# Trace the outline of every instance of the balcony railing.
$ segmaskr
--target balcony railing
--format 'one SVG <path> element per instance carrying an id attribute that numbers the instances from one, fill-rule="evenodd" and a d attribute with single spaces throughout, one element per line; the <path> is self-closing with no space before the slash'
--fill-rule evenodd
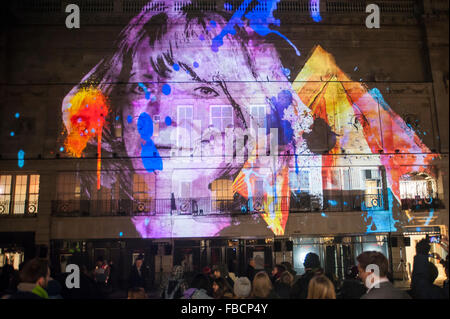
<path id="1" fill-rule="evenodd" d="M 238 196 L 233 199 L 219 200 L 208 198 L 193 198 L 161 199 L 133 200 L 129 199 L 113 200 L 52 200 L 52 215 L 61 217 L 68 216 L 88 216 L 92 217 L 101 216 L 134 216 L 169 215 L 191 215 L 195 216 L 210 215 L 239 215 L 265 212 L 265 205 L 263 197 L 253 197 L 250 201 Z M 318 198 L 307 194 L 291 195 L 289 209 L 290 213 L 315 212 L 333 212 L 379 210 L 385 210 L 387 204 L 382 195 L 365 194 L 352 196 L 348 195 L 344 196 L 340 195 L 333 196 L 325 194 L 322 201 Z"/>
<path id="2" fill-rule="evenodd" d="M 0 201 L 0 217 L 36 217 L 38 210 L 38 201 Z"/>
<path id="3" fill-rule="evenodd" d="M 422 198 L 418 197 L 413 199 L 402 199 L 401 202 L 402 210 L 421 211 L 426 211 L 432 209 L 440 209 L 444 208 L 444 205 L 442 201 L 436 196 L 435 198 L 430 197 L 426 198 Z"/>

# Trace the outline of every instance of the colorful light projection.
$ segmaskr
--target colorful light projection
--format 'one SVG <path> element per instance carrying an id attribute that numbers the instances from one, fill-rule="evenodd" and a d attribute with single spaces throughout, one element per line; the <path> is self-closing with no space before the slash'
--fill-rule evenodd
<path id="1" fill-rule="evenodd" d="M 368 217 L 373 219 L 373 223 L 368 226 L 368 231 L 388 231 L 395 230 L 392 214 L 393 206 L 400 202 L 399 179 L 413 167 L 419 167 L 418 171 L 434 175 L 428 168 L 432 161 L 436 156 L 424 145 L 415 132 L 408 127 L 400 116 L 395 113 L 385 101 L 377 88 L 370 90 L 362 83 L 354 82 L 338 67 L 333 57 L 318 45 L 313 51 L 307 62 L 295 80 L 293 87 L 304 104 L 312 110 L 315 118 L 323 119 L 333 130 L 336 134 L 336 144 L 328 153 L 333 154 L 342 154 L 342 149 L 348 153 L 354 153 L 391 154 L 397 154 L 396 149 L 408 156 L 379 155 L 379 160 L 372 156 L 370 160 L 376 166 L 383 165 L 386 169 L 389 192 L 388 198 L 389 212 L 368 211 Z M 322 172 L 323 188 L 327 189 L 327 185 L 333 184 L 331 171 L 331 167 L 340 166 L 343 157 L 333 156 L 323 156 L 323 167 Z M 351 118 L 356 118 L 362 126 L 362 130 L 347 121 Z M 378 224 L 376 216 L 391 214 L 388 218 L 380 218 Z"/>
<path id="2" fill-rule="evenodd" d="M 68 134 L 65 143 L 65 148 L 68 154 L 78 158 L 82 156 L 83 152 L 87 145 L 92 139 L 97 138 L 97 189 L 101 188 L 101 167 L 102 133 L 109 110 L 106 98 L 99 89 L 90 86 L 82 88 L 72 97 L 67 105 L 63 106 L 63 118 Z"/>
<path id="3" fill-rule="evenodd" d="M 433 158 L 428 150 L 416 135 L 386 103 L 377 89 L 368 90 L 364 84 L 354 82 L 337 67 L 333 57 L 318 45 L 291 86 L 287 80 L 291 70 L 283 67 L 274 47 L 259 47 L 257 40 L 251 39 L 242 54 L 243 43 L 233 27 L 245 25 L 242 19 L 251 1 L 244 1 L 229 22 L 220 21 L 220 16 L 206 17 L 203 28 L 190 20 L 189 39 L 183 25 L 183 34 L 176 29 L 184 17 L 180 12 L 175 19 L 166 15 L 164 28 L 168 34 L 157 34 L 158 39 L 140 43 L 143 25 L 151 20 L 154 13 L 142 11 L 121 34 L 118 49 L 106 63 L 97 65 L 82 81 L 101 76 L 106 82 L 100 84 L 101 89 L 76 87 L 68 97 L 63 109 L 64 122 L 69 133 L 64 147 L 71 156 L 80 157 L 88 143 L 97 143 L 99 156 L 101 151 L 102 132 L 109 110 L 106 97 L 101 93 L 115 90 L 109 84 L 125 74 L 122 63 L 125 54 L 133 50 L 133 65 L 139 65 L 137 72 L 131 72 L 141 92 L 126 94 L 114 108 L 123 119 L 123 148 L 133 162 L 126 168 L 128 173 L 146 174 L 158 172 L 158 191 L 170 196 L 172 182 L 182 177 L 189 178 L 193 188 L 199 188 L 214 182 L 219 176 L 230 179 L 235 176 L 232 185 L 232 192 L 248 199 L 248 211 L 259 211 L 258 220 L 276 235 L 284 235 L 289 215 L 291 193 L 290 167 L 294 167 L 297 174 L 309 166 L 322 166 L 322 171 L 310 181 L 320 190 L 310 193 L 323 198 L 323 191 L 336 184 L 331 168 L 346 165 L 338 155 L 343 148 L 349 153 L 371 153 L 371 166 L 386 166 L 389 189 L 387 193 L 388 211 L 377 211 L 365 206 L 367 231 L 394 231 L 395 222 L 392 211 L 399 201 L 399 179 L 406 171 L 400 165 L 427 166 Z M 256 147 L 249 149 L 249 159 L 223 174 L 222 168 L 206 161 L 202 164 L 204 169 L 192 166 L 186 176 L 171 175 L 181 166 L 188 166 L 178 157 L 171 158 L 172 134 L 191 118 L 188 111 L 178 113 L 174 106 L 178 99 L 184 101 L 209 102 L 212 98 L 221 97 L 213 104 L 232 105 L 237 117 L 244 123 L 244 115 L 250 112 L 244 108 L 253 102 L 241 98 L 248 94 L 264 96 L 268 108 L 266 134 L 272 134 L 271 129 L 276 129 L 278 145 L 295 156 L 279 156 L 275 158 L 276 165 L 270 164 L 273 159 L 255 156 L 265 137 L 258 136 Z M 240 224 L 229 217 L 157 216 L 135 217 L 133 223 L 142 237 L 183 237 L 224 235 L 222 231 Z M 275 32 L 267 26 L 278 23 L 271 14 L 279 1 L 260 1 L 246 16 L 248 24 L 243 31 L 262 36 Z M 201 40 L 190 48 L 181 46 L 181 52 L 163 52 L 169 39 L 182 37 L 183 43 Z M 328 147 L 330 156 L 313 153 L 316 137 L 324 133 L 331 138 Z M 392 154 L 396 149 L 415 154 L 404 159 L 379 155 L 379 151 Z M 159 124 L 159 135 L 153 134 L 154 116 L 165 120 Z M 259 84 L 270 75 L 277 84 Z M 97 182 L 100 187 L 100 163 L 99 159 Z M 262 195 L 257 188 L 257 181 L 262 184 Z M 230 83 L 242 81 L 237 89 Z M 328 199 L 327 204 L 338 205 Z M 201 131 L 198 126 L 190 131 Z M 143 70 L 155 74 L 139 73 Z M 168 205 L 166 214 L 172 210 Z M 325 200 L 320 197 L 320 206 Z M 148 60 L 158 62 L 151 65 Z"/>
<path id="4" fill-rule="evenodd" d="M 257 0 L 258 4 L 254 6 L 254 8 L 245 14 L 246 10 L 253 1 L 254 0 L 244 0 L 243 2 L 235 12 L 227 24 L 217 36 L 213 39 L 211 47 L 213 51 L 217 52 L 220 46 L 222 46 L 224 37 L 229 34 L 234 36 L 236 33 L 235 26 L 243 27 L 245 24 L 243 17 L 249 20 L 249 27 L 253 29 L 258 35 L 265 36 L 272 33 L 281 37 L 287 41 L 294 49 L 297 55 L 300 56 L 300 53 L 296 46 L 284 35 L 277 31 L 270 28 L 269 25 L 273 25 L 280 26 L 280 20 L 273 17 L 273 11 L 277 8 L 277 4 L 281 0 Z"/>

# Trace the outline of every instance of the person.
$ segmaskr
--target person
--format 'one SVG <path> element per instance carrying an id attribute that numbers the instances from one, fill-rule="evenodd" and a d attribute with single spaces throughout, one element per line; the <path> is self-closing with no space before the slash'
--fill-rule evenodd
<path id="1" fill-rule="evenodd" d="M 282 273 L 286 270 L 285 267 L 279 264 L 275 265 L 272 271 L 271 275 L 272 275 L 271 279 L 273 284 L 278 281 Z"/>
<path id="2" fill-rule="evenodd" d="M 235 297 L 235 299 L 244 299 L 248 298 L 252 290 L 251 282 L 250 282 L 249 278 L 245 277 L 237 277 L 235 281 L 234 289 L 233 289 Z"/>
<path id="3" fill-rule="evenodd" d="M 360 299 L 412 299 L 406 292 L 394 287 L 387 277 L 388 273 L 388 260 L 382 253 L 375 251 L 365 251 L 357 257 L 359 276 L 368 289 L 366 293 Z M 372 271 L 369 266 L 376 267 L 378 271 Z"/>
<path id="4" fill-rule="evenodd" d="M 319 256 L 316 254 L 311 252 L 306 255 L 303 263 L 305 268 L 305 273 L 296 281 L 292 287 L 290 294 L 291 299 L 306 299 L 308 294 L 309 281 L 317 274 L 323 274 L 323 269 L 321 268 Z"/>
<path id="5" fill-rule="evenodd" d="M 294 281 L 294 277 L 290 272 L 286 270 L 280 274 L 279 279 L 274 282 L 274 289 L 276 294 L 281 298 L 285 299 L 289 299 L 290 297 L 290 291 L 292 287 L 292 285 Z"/>
<path id="6" fill-rule="evenodd" d="M 179 299 L 184 296 L 184 291 L 188 288 L 186 281 L 184 278 L 184 273 L 182 265 L 175 265 L 172 270 L 171 274 L 163 286 L 162 299 Z"/>
<path id="7" fill-rule="evenodd" d="M 228 268 L 226 264 L 221 264 L 219 265 L 214 265 L 212 269 L 214 276 L 214 278 L 221 278 L 221 277 L 225 279 L 231 291 L 233 289 L 234 283 L 233 279 L 229 276 Z"/>
<path id="8" fill-rule="evenodd" d="M 126 299 L 148 299 L 145 291 L 144 288 L 140 287 L 135 287 L 128 290 L 128 298 Z"/>
<path id="9" fill-rule="evenodd" d="M 296 274 L 297 276 L 297 272 L 294 269 L 291 263 L 286 261 L 282 262 L 281 265 L 283 265 L 287 271 L 289 271 L 292 275 L 295 281 Z"/>
<path id="10" fill-rule="evenodd" d="M 94 278 L 98 285 L 103 288 L 106 285 L 108 277 L 107 270 L 107 268 L 104 262 L 103 258 L 99 258 L 96 263 L 96 265 L 94 271 Z"/>
<path id="11" fill-rule="evenodd" d="M 209 279 L 205 274 L 201 273 L 195 275 L 190 286 L 190 288 L 186 289 L 183 295 L 182 299 L 213 299 L 210 295 L 211 291 L 210 290 L 211 283 Z"/>
<path id="12" fill-rule="evenodd" d="M 279 297 L 275 292 L 273 288 L 273 286 L 268 274 L 265 271 L 261 271 L 256 274 L 252 283 L 252 289 L 251 298 L 254 299 L 278 299 Z"/>
<path id="13" fill-rule="evenodd" d="M 335 287 L 331 281 L 324 275 L 315 275 L 310 281 L 308 285 L 308 292 L 307 299 L 336 299 Z"/>
<path id="14" fill-rule="evenodd" d="M 416 245 L 416 254 L 414 258 L 410 294 L 415 299 L 446 299 L 445 289 L 433 284 L 438 276 L 438 269 L 433 263 L 429 262 L 429 252 L 431 247 L 427 238 L 426 238 L 419 241 Z"/>
<path id="15" fill-rule="evenodd" d="M 345 278 L 340 289 L 338 297 L 340 299 L 359 299 L 366 293 L 367 289 L 358 277 L 358 268 L 356 265 L 352 265 L 345 274 Z"/>
<path id="16" fill-rule="evenodd" d="M 158 182 L 162 185 L 181 182 L 179 177 L 188 178 L 192 185 L 193 197 L 213 197 L 211 185 L 218 177 L 235 176 L 240 172 L 244 164 L 231 167 L 226 161 L 222 161 L 212 169 L 207 165 L 199 168 L 200 154 L 222 154 L 224 143 L 223 134 L 227 128 L 237 131 L 249 128 L 259 120 L 252 114 L 251 99 L 263 102 L 271 119 L 267 132 L 271 129 L 279 129 L 278 133 L 280 154 L 288 150 L 293 154 L 294 148 L 310 154 L 306 141 L 300 135 L 309 133 L 314 120 L 309 109 L 294 91 L 286 75 L 276 47 L 246 24 L 233 27 L 238 30 L 235 35 L 228 35 L 223 38 L 223 45 L 215 52 L 210 45 L 229 22 L 230 16 L 226 10 L 208 11 L 196 13 L 188 9 L 190 1 L 186 1 L 186 7 L 175 11 L 171 1 L 161 11 L 143 10 L 120 32 L 115 50 L 111 55 L 104 58 L 70 90 L 62 102 L 62 120 L 68 132 L 65 151 L 74 156 L 92 152 L 97 154 L 97 147 L 101 148 L 101 154 L 124 154 L 130 157 L 119 164 L 106 161 L 102 164 L 103 171 L 108 172 L 110 165 L 120 165 L 121 174 L 106 174 L 100 179 L 102 187 L 111 188 L 116 181 L 131 200 L 134 174 L 158 173 Z M 92 83 L 93 87 L 107 97 L 109 110 L 105 120 L 112 125 L 102 130 L 101 146 L 89 131 L 89 137 L 77 129 L 86 125 L 73 125 L 77 120 L 76 106 L 71 102 L 81 90 L 90 88 L 86 83 Z M 172 226 L 155 227 L 142 218 L 134 221 L 137 230 L 143 238 L 159 237 L 165 234 L 170 234 Z M 232 225 L 233 217 L 224 215 L 214 226 L 201 228 L 201 236 L 213 235 Z M 87 198 L 91 196 L 90 184 L 95 183 L 90 176 L 81 176 L 81 187 Z M 278 167 L 264 173 L 263 179 L 270 183 L 281 178 L 276 172 L 282 172 Z M 280 167 L 289 167 L 294 161 L 293 157 L 284 157 L 274 163 Z M 193 161 L 186 162 L 183 170 L 179 170 L 180 156 L 193 155 Z M 180 108 L 177 99 L 194 102 L 195 107 Z M 224 114 L 210 122 L 209 111 Z M 115 136 L 113 126 L 121 127 L 122 131 L 120 139 Z M 287 109 L 298 116 L 283 120 Z M 195 217 L 187 215 L 182 223 L 192 223 Z M 189 227 L 183 227 L 183 234 L 192 234 Z M 156 116 L 161 119 L 157 128 L 153 121 Z M 267 161 L 263 165 L 273 161 L 260 156 L 259 161 Z M 283 128 L 292 122 L 292 130 Z M 208 27 L 213 20 L 215 28 Z M 210 106 L 221 105 L 221 109 Z M 239 190 L 240 194 L 245 194 L 245 190 Z M 256 217 L 263 222 L 263 217 Z M 82 143 L 74 143 L 81 139 Z M 304 160 L 302 155 L 298 161 Z"/>
<path id="17" fill-rule="evenodd" d="M 143 268 L 144 258 L 142 255 L 139 255 L 134 264 L 131 270 L 129 281 L 129 288 L 134 288 L 138 287 L 143 288 L 145 289 L 146 287 L 147 274 L 144 267 Z"/>
<path id="18" fill-rule="evenodd" d="M 17 291 L 17 283 L 14 283 L 17 281 L 16 276 L 17 278 L 16 271 L 13 266 L 9 264 L 5 264 L 2 268 L 2 269 L 0 277 L 0 295 L 9 295 Z"/>
<path id="19" fill-rule="evenodd" d="M 225 279 L 221 277 L 219 277 L 214 279 L 212 284 L 213 298 L 216 299 L 229 299 L 233 298 L 233 293 L 230 287 Z"/>
<path id="20" fill-rule="evenodd" d="M 47 287 L 50 276 L 50 271 L 49 264 L 48 260 L 40 258 L 35 258 L 28 261 L 24 266 L 20 273 L 20 282 L 17 288 L 17 292 L 11 295 L 9 299 L 48 299 L 49 297 L 47 291 L 44 289 Z"/>
<path id="21" fill-rule="evenodd" d="M 52 278 L 50 278 L 48 282 L 48 284 L 46 290 L 50 299 L 63 299 L 61 295 L 62 286 L 61 285 L 58 281 Z"/>
<path id="22" fill-rule="evenodd" d="M 254 277 L 256 273 L 255 265 L 256 267 L 255 260 L 252 258 L 251 258 L 248 263 L 248 264 L 246 272 L 246 277 L 248 277 L 250 281 L 253 281 Z"/>

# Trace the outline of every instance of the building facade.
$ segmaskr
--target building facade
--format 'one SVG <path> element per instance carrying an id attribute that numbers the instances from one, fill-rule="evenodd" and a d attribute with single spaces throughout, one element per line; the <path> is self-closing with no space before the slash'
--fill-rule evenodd
<path id="1" fill-rule="evenodd" d="M 143 253 L 154 283 L 174 265 L 183 262 L 188 271 L 199 271 L 206 265 L 225 263 L 236 273 L 243 273 L 249 258 L 261 256 L 266 267 L 289 260 L 298 272 L 303 272 L 302 260 L 309 251 L 318 253 L 326 271 L 340 278 L 363 250 L 379 250 L 389 257 L 394 278 L 403 279 L 415 253 L 415 242 L 428 234 L 435 240 L 448 238 L 448 1 L 414 0 L 370 1 L 283 1 L 169 1 L 108 0 L 74 1 L 80 8 L 80 28 L 67 28 L 66 1 L 15 1 L 8 7 L 1 39 L 2 67 L 1 71 L 0 172 L 0 262 L 17 264 L 34 255 L 49 256 L 55 269 L 62 270 L 76 256 L 90 268 L 98 258 L 114 261 L 123 286 L 134 259 Z M 366 27 L 366 7 L 373 2 L 380 7 L 380 28 Z M 433 250 L 442 255 L 440 245 L 433 245 Z"/>

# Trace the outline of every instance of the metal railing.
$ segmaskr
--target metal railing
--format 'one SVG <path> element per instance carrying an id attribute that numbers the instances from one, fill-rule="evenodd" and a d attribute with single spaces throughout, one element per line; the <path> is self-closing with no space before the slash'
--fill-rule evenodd
<path id="1" fill-rule="evenodd" d="M 266 202 L 263 197 L 256 196 L 248 200 L 236 195 L 236 198 L 219 200 L 208 197 L 200 198 L 150 199 L 140 200 L 136 199 L 104 200 L 52 200 L 52 215 L 61 217 L 68 216 L 88 216 L 92 217 L 101 216 L 141 216 L 164 215 L 191 215 L 195 216 L 210 215 L 239 215 L 265 212 L 267 203 L 272 206 L 275 199 L 271 198 Z M 357 195 L 327 194 L 322 197 L 318 197 L 307 194 L 292 194 L 289 199 L 289 213 L 314 212 L 334 212 L 380 210 L 386 210 L 388 204 L 381 194 L 363 194 Z M 282 201 L 288 198 L 277 198 Z"/>
<path id="2" fill-rule="evenodd" d="M 38 212 L 38 201 L 30 201 L 0 201 L 0 217 L 36 217 Z"/>

